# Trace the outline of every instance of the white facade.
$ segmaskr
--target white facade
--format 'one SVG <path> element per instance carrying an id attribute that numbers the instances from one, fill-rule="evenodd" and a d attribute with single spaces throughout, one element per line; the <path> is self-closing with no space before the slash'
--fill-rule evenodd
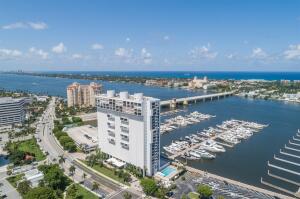
<path id="1" fill-rule="evenodd" d="M 115 158 L 145 170 L 147 175 L 151 176 L 159 170 L 160 158 L 160 134 L 159 130 L 160 120 L 160 100 L 150 97 L 145 97 L 141 93 L 130 95 L 126 92 L 121 92 L 120 94 L 116 95 L 114 91 L 107 91 L 106 94 L 96 96 L 97 106 L 98 128 L 99 148 L 104 152 Z"/>
<path id="2" fill-rule="evenodd" d="M 25 118 L 25 109 L 24 111 L 25 98 L 20 98 L 2 97 L 4 98 L 0 98 L 0 127 L 2 126 L 6 126 L 15 124 L 19 124 L 23 122 Z"/>

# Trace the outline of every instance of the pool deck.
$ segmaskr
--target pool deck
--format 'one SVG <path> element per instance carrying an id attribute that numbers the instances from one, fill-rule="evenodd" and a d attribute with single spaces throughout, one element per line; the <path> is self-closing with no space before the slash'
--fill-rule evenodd
<path id="1" fill-rule="evenodd" d="M 163 176 L 158 173 L 156 173 L 154 177 L 158 179 L 159 180 L 168 181 L 170 180 L 180 173 L 180 171 L 174 166 L 170 165 L 165 168 L 163 170 L 167 168 L 167 167 L 171 167 L 171 168 L 175 169 L 175 172 L 171 172 L 169 175 L 165 176 Z"/>

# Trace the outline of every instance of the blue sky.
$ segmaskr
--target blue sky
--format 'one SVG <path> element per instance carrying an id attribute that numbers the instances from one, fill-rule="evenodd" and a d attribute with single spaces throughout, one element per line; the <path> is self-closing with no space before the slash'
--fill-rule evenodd
<path id="1" fill-rule="evenodd" d="M 0 2 L 0 70 L 121 70 L 167 70 L 236 71 L 300 71 L 300 1 L 294 0 L 244 0 L 192 0 L 186 1 L 166 0 L 162 1 L 154 0 L 149 1 L 143 0 L 130 1 L 116 0 L 102 1 L 91 0 L 87 1 L 79 0 L 50 0 L 39 1 L 28 0 L 24 1 L 9 0 Z"/>

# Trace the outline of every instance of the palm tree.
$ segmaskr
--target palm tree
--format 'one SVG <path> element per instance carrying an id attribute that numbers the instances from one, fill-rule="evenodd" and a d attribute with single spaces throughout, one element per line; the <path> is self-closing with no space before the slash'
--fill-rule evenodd
<path id="1" fill-rule="evenodd" d="M 58 162 L 60 163 L 58 164 L 62 164 L 65 163 L 65 159 L 63 155 L 60 155 L 59 158 Z"/>
<path id="2" fill-rule="evenodd" d="M 98 190 L 99 188 L 99 184 L 98 183 L 94 181 L 92 185 L 92 190 Z"/>
<path id="3" fill-rule="evenodd" d="M 75 172 L 76 169 L 75 166 L 71 165 L 69 169 L 70 175 L 73 176 Z"/>
<path id="4" fill-rule="evenodd" d="M 123 198 L 126 199 L 131 199 L 132 197 L 132 195 L 130 193 L 126 192 L 123 194 Z"/>
<path id="5" fill-rule="evenodd" d="M 87 176 L 86 172 L 85 174 L 84 172 L 82 176 L 82 177 L 84 181 Z"/>

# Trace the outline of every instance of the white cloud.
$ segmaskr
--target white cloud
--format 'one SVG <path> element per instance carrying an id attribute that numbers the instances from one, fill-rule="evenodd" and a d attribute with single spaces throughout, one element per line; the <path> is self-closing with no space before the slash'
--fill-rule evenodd
<path id="1" fill-rule="evenodd" d="M 17 22 L 15 23 L 14 23 L 2 26 L 2 29 L 10 30 L 15 29 L 21 29 L 30 28 L 36 30 L 43 30 L 48 28 L 47 24 L 43 22 Z"/>
<path id="2" fill-rule="evenodd" d="M 258 47 L 259 48 L 254 48 L 252 51 L 251 57 L 257 59 L 263 59 L 268 57 L 268 54 L 262 49 Z"/>
<path id="3" fill-rule="evenodd" d="M 115 50 L 115 55 L 121 58 L 130 58 L 132 56 L 132 52 L 133 50 L 131 49 L 119 48 Z"/>
<path id="4" fill-rule="evenodd" d="M 197 47 L 193 48 L 190 52 L 190 56 L 191 54 L 192 58 L 198 58 L 213 59 L 217 57 L 218 53 L 210 50 L 210 44 L 208 44 L 208 45 L 200 47 Z"/>
<path id="5" fill-rule="evenodd" d="M 170 40 L 170 37 L 167 35 L 166 35 L 162 38 L 166 41 Z"/>
<path id="6" fill-rule="evenodd" d="M 237 58 L 237 53 L 231 53 L 225 56 L 229 59 L 233 59 Z"/>
<path id="7" fill-rule="evenodd" d="M 152 61 L 152 57 L 151 53 L 148 52 L 146 48 L 142 48 L 141 51 L 141 56 L 143 63 L 148 64 L 150 64 Z"/>
<path id="8" fill-rule="evenodd" d="M 21 56 L 22 56 L 22 52 L 18 50 L 12 49 L 0 49 L 0 59 L 12 59 L 17 58 Z"/>
<path id="9" fill-rule="evenodd" d="M 300 59 L 300 44 L 297 45 L 290 45 L 288 49 L 289 50 L 284 51 L 284 54 L 283 52 L 285 59 Z"/>
<path id="10" fill-rule="evenodd" d="M 70 58 L 75 59 L 84 59 L 85 58 L 82 54 L 78 54 L 76 53 L 71 55 L 73 56 Z"/>
<path id="11" fill-rule="evenodd" d="M 29 50 L 30 53 L 40 56 L 42 59 L 48 59 L 48 53 L 44 51 L 41 49 L 36 49 L 35 47 L 31 47 Z"/>
<path id="12" fill-rule="evenodd" d="M 61 42 L 60 43 L 52 48 L 52 51 L 55 53 L 60 54 L 66 52 L 67 50 L 66 46 Z"/>
<path id="13" fill-rule="evenodd" d="M 130 42 L 131 40 L 128 36 L 126 39 L 126 42 Z"/>
<path id="14" fill-rule="evenodd" d="M 101 50 L 105 47 L 101 44 L 97 43 L 94 44 L 90 47 L 94 50 Z"/>
<path id="15" fill-rule="evenodd" d="M 26 28 L 26 24 L 25 24 L 22 22 L 17 22 L 15 23 L 14 23 L 2 26 L 2 29 L 10 30 L 11 29 L 17 29 Z"/>
<path id="16" fill-rule="evenodd" d="M 36 30 L 43 30 L 48 28 L 47 24 L 43 22 L 28 22 L 28 25 L 32 28 Z"/>

